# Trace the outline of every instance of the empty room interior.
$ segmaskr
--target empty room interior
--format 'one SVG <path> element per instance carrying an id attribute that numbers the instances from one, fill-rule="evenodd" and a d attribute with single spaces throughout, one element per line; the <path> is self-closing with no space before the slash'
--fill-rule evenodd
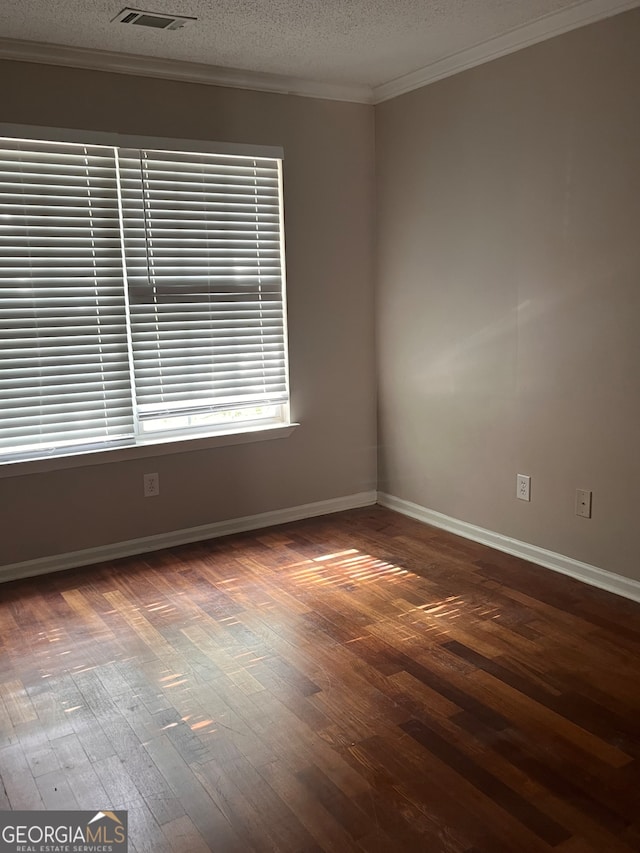
<path id="1" fill-rule="evenodd" d="M 640 850 L 640 6 L 632 0 L 419 0 L 338 2 L 155 0 L 149 9 L 124 9 L 117 0 L 2 0 L 0 23 L 0 849 L 42 851 L 44 839 L 17 833 L 17 815 L 87 813 L 117 852 L 147 853 L 352 853 L 632 853 Z"/>

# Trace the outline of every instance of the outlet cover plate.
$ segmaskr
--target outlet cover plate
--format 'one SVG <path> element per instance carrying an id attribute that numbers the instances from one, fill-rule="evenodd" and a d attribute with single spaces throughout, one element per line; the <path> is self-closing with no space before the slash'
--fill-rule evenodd
<path id="1" fill-rule="evenodd" d="M 517 474 L 517 488 L 516 497 L 521 500 L 526 501 L 530 501 L 530 493 L 531 477 L 527 475 Z"/>
<path id="2" fill-rule="evenodd" d="M 144 495 L 146 497 L 159 496 L 159 473 L 145 473 L 143 477 Z"/>
<path id="3" fill-rule="evenodd" d="M 576 515 L 585 518 L 591 518 L 592 492 L 588 490 L 576 489 Z"/>

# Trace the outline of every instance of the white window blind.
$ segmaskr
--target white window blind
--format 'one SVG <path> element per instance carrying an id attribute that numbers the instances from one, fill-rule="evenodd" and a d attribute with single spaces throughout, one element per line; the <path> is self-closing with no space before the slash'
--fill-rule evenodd
<path id="1" fill-rule="evenodd" d="M 278 160 L 123 149 L 119 152 L 127 272 L 138 416 L 142 420 L 249 407 L 281 405 L 287 398 L 280 234 L 279 170 Z"/>
<path id="2" fill-rule="evenodd" d="M 237 425 L 286 422 L 288 393 L 282 249 L 281 162 L 278 158 L 2 138 L 0 144 L 0 461 L 74 453 L 103 446 L 148 443 L 175 435 L 211 433 Z"/>
<path id="3" fill-rule="evenodd" d="M 0 455 L 12 450 L 39 456 L 58 449 L 117 440 L 131 435 L 133 427 L 120 244 L 120 231 L 114 151 L 104 147 L 0 139 Z"/>

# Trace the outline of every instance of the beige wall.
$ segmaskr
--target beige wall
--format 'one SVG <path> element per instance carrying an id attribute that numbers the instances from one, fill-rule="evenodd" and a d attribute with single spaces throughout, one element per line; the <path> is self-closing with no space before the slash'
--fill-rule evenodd
<path id="1" fill-rule="evenodd" d="M 0 480 L 0 565 L 361 492 L 376 487 L 375 381 L 373 343 L 372 237 L 374 164 L 372 107 L 20 63 L 0 62 L 1 122 L 285 146 L 284 170 L 292 413 L 302 426 L 287 439 Z M 151 500 L 142 498 L 142 472 L 159 471 L 162 495 Z"/>
<path id="2" fill-rule="evenodd" d="M 639 580 L 640 458 L 640 11 L 636 10 L 548 41 L 380 105 L 376 111 L 379 253 L 377 319 L 380 409 L 380 489 L 434 510 Z M 593 518 L 587 521 L 574 515 L 575 488 L 593 489 Z M 516 472 L 532 475 L 532 503 L 515 500 Z"/>

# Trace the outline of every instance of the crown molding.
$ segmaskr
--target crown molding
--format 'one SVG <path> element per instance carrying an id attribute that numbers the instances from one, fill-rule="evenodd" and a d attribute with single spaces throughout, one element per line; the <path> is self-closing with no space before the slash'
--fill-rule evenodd
<path id="1" fill-rule="evenodd" d="M 163 59 L 155 57 L 89 49 L 37 42 L 0 38 L 0 59 L 5 59 L 139 76 L 165 79 L 272 93 L 359 103 L 372 103 L 372 88 L 363 85 L 323 83 L 286 76 L 247 71 L 179 60 Z"/>
<path id="2" fill-rule="evenodd" d="M 415 71 L 373 88 L 373 103 L 377 104 L 474 67 L 575 29 L 638 7 L 640 0 L 586 0 L 568 8 L 548 15 L 467 49 L 452 54 Z"/>
<path id="3" fill-rule="evenodd" d="M 0 38 L 0 59 L 5 59 L 180 81 L 265 92 L 356 103 L 377 104 L 553 37 L 640 6 L 640 0 L 584 0 L 568 8 L 551 14 L 467 49 L 445 57 L 422 68 L 375 87 L 358 84 L 340 84 L 300 79 L 292 76 L 276 75 L 177 60 L 19 40 Z"/>

